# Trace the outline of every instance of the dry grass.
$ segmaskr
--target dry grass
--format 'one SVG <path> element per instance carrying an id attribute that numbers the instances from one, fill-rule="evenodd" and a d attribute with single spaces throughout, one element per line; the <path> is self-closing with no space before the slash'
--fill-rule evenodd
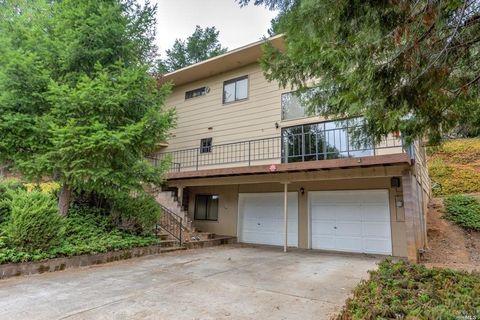
<path id="1" fill-rule="evenodd" d="M 480 139 L 476 138 L 474 139 L 459 139 L 447 141 L 442 146 L 438 147 L 430 148 L 428 165 L 429 169 L 429 173 L 433 183 L 433 189 L 434 195 L 439 196 L 467 193 L 476 193 L 480 192 Z"/>

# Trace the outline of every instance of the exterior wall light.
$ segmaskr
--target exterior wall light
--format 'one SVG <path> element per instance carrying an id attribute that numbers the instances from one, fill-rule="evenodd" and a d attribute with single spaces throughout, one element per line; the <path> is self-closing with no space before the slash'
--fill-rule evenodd
<path id="1" fill-rule="evenodd" d="M 304 195 L 305 191 L 304 187 L 301 187 L 300 190 L 301 195 Z"/>

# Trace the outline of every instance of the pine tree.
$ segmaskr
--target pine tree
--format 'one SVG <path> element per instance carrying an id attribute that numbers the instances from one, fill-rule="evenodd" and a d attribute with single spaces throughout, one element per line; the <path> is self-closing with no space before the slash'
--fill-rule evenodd
<path id="1" fill-rule="evenodd" d="M 343 117 L 363 115 L 366 119 L 364 131 L 378 140 L 392 132 L 401 131 L 407 141 L 427 137 L 433 142 L 437 142 L 452 129 L 467 130 L 473 135 L 480 134 L 480 0 L 388 1 L 342 0 L 336 1 L 314 0 L 237 0 L 242 6 L 252 2 L 256 5 L 263 5 L 281 11 L 272 28 L 278 34 L 284 34 L 287 51 L 281 52 L 268 45 L 262 63 L 268 79 L 277 80 L 284 86 L 292 86 L 302 91 L 308 90 L 309 80 L 316 79 L 319 90 L 313 90 L 312 98 L 308 103 L 311 110 L 323 105 L 320 110 L 322 115 Z"/>
<path id="2" fill-rule="evenodd" d="M 24 175 L 31 178 L 54 176 L 62 185 L 58 207 L 63 215 L 67 213 L 72 192 L 96 192 L 105 196 L 141 188 L 145 182 L 160 184 L 162 176 L 161 168 L 155 168 L 145 160 L 145 155 L 155 150 L 157 143 L 166 139 L 167 130 L 174 124 L 174 112 L 164 110 L 163 104 L 171 88 L 167 85 L 160 87 L 152 76 L 156 55 L 154 43 L 155 8 L 147 3 L 141 8 L 132 0 L 66 0 L 60 1 L 38 0 L 8 0 L 0 2 L 0 161 L 14 162 L 14 167 Z"/>
<path id="3" fill-rule="evenodd" d="M 214 27 L 207 27 L 204 29 L 197 25 L 194 33 L 185 40 L 177 39 L 171 49 L 166 50 L 166 56 L 168 57 L 160 62 L 160 69 L 165 72 L 171 72 L 182 68 L 208 59 L 217 56 L 226 52 L 227 48 L 222 47 L 218 39 L 219 31 Z"/>

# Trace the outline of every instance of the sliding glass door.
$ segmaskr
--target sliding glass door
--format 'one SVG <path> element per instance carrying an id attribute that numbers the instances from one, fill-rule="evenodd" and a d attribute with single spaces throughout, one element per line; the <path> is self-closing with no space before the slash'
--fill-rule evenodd
<path id="1" fill-rule="evenodd" d="M 307 161 L 332 159 L 367 156 L 374 155 L 374 149 L 373 145 L 369 139 L 353 139 L 352 131 L 362 125 L 362 118 L 351 119 L 336 121 L 332 121 L 296 126 L 282 129 L 282 162 L 286 163 Z"/>

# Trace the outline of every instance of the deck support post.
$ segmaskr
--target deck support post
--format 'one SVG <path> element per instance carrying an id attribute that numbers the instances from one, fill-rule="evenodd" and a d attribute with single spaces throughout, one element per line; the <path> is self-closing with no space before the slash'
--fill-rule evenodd
<path id="1" fill-rule="evenodd" d="M 284 186 L 284 252 L 287 252 L 288 238 L 288 182 L 283 182 Z"/>
<path id="2" fill-rule="evenodd" d="M 183 195 L 184 187 L 182 186 L 178 186 L 177 188 L 177 192 L 178 202 L 183 209 Z"/>

